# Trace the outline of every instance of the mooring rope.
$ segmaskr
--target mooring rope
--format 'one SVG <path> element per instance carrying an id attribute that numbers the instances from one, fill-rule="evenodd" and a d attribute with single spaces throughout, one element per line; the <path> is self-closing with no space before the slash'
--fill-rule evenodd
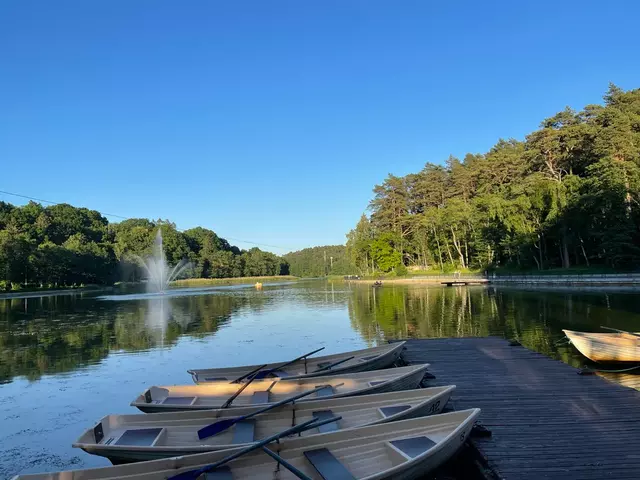
<path id="1" fill-rule="evenodd" d="M 594 369 L 586 366 L 582 369 L 585 370 L 601 373 L 622 373 L 638 369 L 640 368 L 640 365 L 638 365 L 633 367 L 617 370 L 612 370 Z"/>

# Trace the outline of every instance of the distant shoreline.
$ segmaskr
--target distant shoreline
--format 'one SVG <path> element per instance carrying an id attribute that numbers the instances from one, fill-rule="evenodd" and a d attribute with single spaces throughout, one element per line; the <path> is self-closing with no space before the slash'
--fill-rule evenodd
<path id="1" fill-rule="evenodd" d="M 114 287 L 107 286 L 103 287 L 88 287 L 45 289 L 8 292 L 4 293 L 0 293 L 0 300 L 5 299 L 21 299 L 39 297 L 50 296 L 71 295 L 92 292 L 103 292 L 111 289 Z"/>
<path id="2" fill-rule="evenodd" d="M 244 277 L 222 278 L 205 278 L 183 279 L 171 282 L 171 286 L 195 286 L 218 285 L 229 285 L 245 283 L 267 283 L 283 281 L 292 281 L 299 280 L 299 277 L 288 275 L 283 275 L 279 276 L 256 276 Z"/>
<path id="3" fill-rule="evenodd" d="M 612 273 L 610 274 L 571 274 L 563 275 L 559 274 L 547 275 L 498 275 L 494 276 L 468 275 L 461 274 L 458 278 L 451 275 L 441 275 L 391 278 L 387 279 L 381 278 L 377 279 L 373 278 L 343 281 L 373 285 L 377 281 L 386 284 L 408 285 L 415 284 L 440 284 L 447 281 L 456 280 L 463 281 L 485 278 L 493 285 L 556 285 L 560 286 L 573 285 L 602 285 L 617 286 L 640 285 L 640 273 Z"/>

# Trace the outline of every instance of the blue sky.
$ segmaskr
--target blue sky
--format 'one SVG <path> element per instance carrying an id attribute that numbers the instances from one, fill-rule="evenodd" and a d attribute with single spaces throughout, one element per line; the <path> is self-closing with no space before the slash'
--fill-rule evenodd
<path id="1" fill-rule="evenodd" d="M 637 34 L 638 2 L 539 1 L 521 2 L 337 1 L 169 1 L 149 0 L 57 1 L 3 0 L 0 4 L 0 190 L 77 205 L 129 217 L 169 218 L 185 229 L 202 224 L 244 248 L 252 246 L 238 239 L 284 248 L 265 248 L 278 253 L 314 245 L 341 243 L 366 208 L 373 186 L 390 173 L 401 175 L 419 170 L 426 162 L 442 162 L 450 155 L 487 151 L 500 137 L 522 138 L 544 118 L 569 105 L 576 108 L 600 101 L 610 81 L 626 89 L 640 87 L 640 38 Z M 21 199 L 0 193 L 0 200 L 23 203 Z"/>

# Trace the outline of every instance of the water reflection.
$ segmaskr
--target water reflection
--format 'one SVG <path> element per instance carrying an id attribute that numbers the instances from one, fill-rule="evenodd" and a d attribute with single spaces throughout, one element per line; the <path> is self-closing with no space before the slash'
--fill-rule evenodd
<path id="1" fill-rule="evenodd" d="M 527 347 L 576 366 L 587 363 L 571 346 L 559 344 L 562 329 L 596 330 L 602 325 L 637 331 L 640 307 L 635 290 L 605 291 L 600 289 L 576 290 L 465 287 L 385 286 L 381 288 L 318 281 L 266 286 L 263 291 L 237 286 L 213 289 L 184 289 L 165 296 L 129 296 L 97 297 L 84 294 L 21 299 L 0 299 L 0 383 L 5 383 L 17 376 L 24 376 L 31 380 L 39 379 L 43 374 L 62 373 L 102 362 L 112 352 L 139 352 L 173 347 L 182 336 L 201 338 L 215 335 L 222 326 L 230 326 L 234 318 L 251 318 L 258 322 L 273 322 L 285 317 L 301 328 L 289 331 L 291 338 L 278 338 L 284 344 L 295 344 L 297 335 L 312 337 L 322 331 L 323 325 L 314 323 L 319 317 L 324 322 L 349 322 L 352 330 L 368 346 L 394 338 L 483 336 L 496 335 L 517 340 Z M 269 349 L 274 340 L 264 340 L 265 345 L 255 347 Z M 242 338 L 244 333 L 238 331 L 235 338 Z"/>

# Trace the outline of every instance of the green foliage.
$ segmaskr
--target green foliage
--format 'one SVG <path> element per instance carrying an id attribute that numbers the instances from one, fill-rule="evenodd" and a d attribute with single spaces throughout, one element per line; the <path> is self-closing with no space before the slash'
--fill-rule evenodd
<path id="1" fill-rule="evenodd" d="M 521 270 L 600 266 L 619 269 L 640 267 L 640 90 L 624 91 L 611 85 L 602 105 L 588 105 L 579 113 L 568 108 L 547 119 L 523 141 L 501 140 L 485 154 L 467 154 L 463 160 L 451 157 L 442 165 L 427 164 L 420 172 L 402 177 L 389 175 L 382 184 L 374 187 L 370 219 L 363 216 L 354 230 L 347 235 L 347 255 L 359 273 L 372 274 L 376 271 L 388 272 L 400 263 L 412 270 L 451 271 L 466 269 L 508 268 Z"/>
<path id="2" fill-rule="evenodd" d="M 146 275 L 140 264 L 140 258 L 150 254 L 154 238 L 158 229 L 162 231 L 166 260 L 175 265 L 183 259 L 191 260 L 193 267 L 190 275 L 205 278 L 224 278 L 257 275 L 288 275 L 288 263 L 282 258 L 255 248 L 245 252 L 230 244 L 212 231 L 199 227 L 179 233 L 174 224 L 166 220 L 129 219 L 112 225 L 96 211 L 60 204 L 44 208 L 35 202 L 19 207 L 0 201 L 0 290 L 15 290 L 25 287 L 59 287 L 75 285 L 112 283 L 116 280 L 139 281 Z"/>
<path id="3" fill-rule="evenodd" d="M 284 256 L 285 260 L 288 262 L 291 275 L 299 277 L 318 277 L 330 275 L 337 275 L 341 276 L 353 273 L 353 271 L 345 247 L 341 245 L 331 245 L 308 248 L 298 251 L 289 253 Z"/>

